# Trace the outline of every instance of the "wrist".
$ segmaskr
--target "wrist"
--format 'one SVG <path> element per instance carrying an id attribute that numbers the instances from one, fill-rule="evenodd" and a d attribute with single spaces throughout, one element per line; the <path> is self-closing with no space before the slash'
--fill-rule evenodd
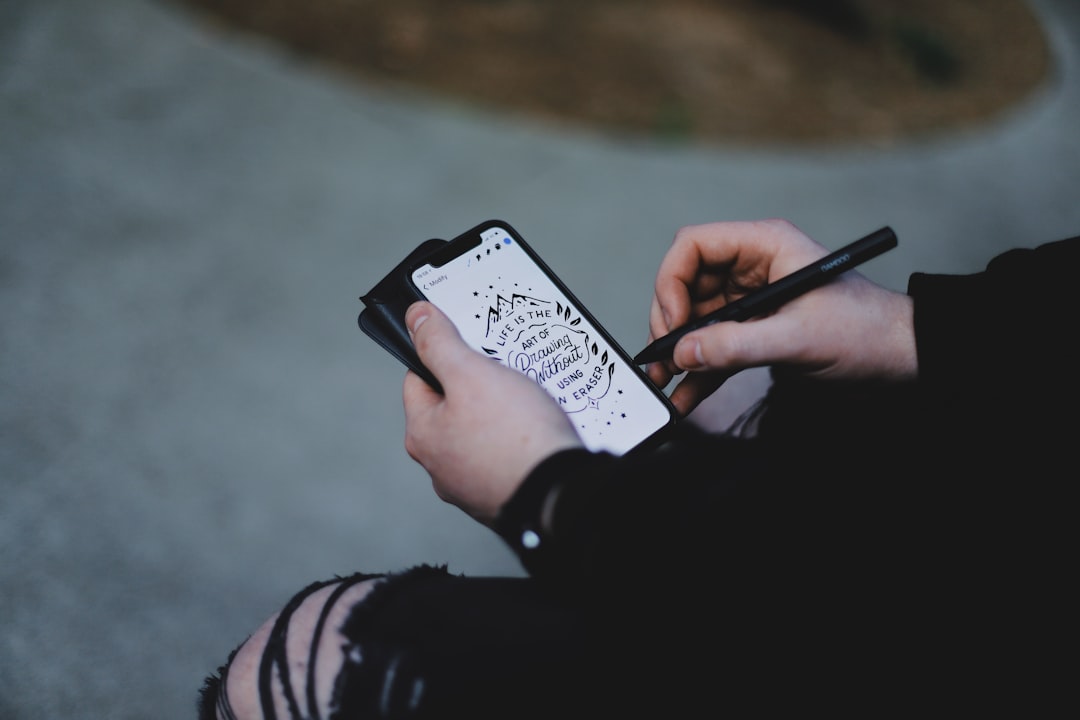
<path id="1" fill-rule="evenodd" d="M 541 461 L 500 509 L 491 526 L 516 554 L 529 574 L 549 574 L 565 563 L 562 555 L 572 541 L 558 530 L 557 507 L 566 483 L 587 483 L 591 465 L 606 463 L 607 455 L 597 454 L 579 446 L 560 450 Z"/>
<path id="2" fill-rule="evenodd" d="M 914 301 L 910 296 L 894 292 L 888 338 L 886 345 L 889 349 L 887 357 L 890 361 L 890 379 L 901 381 L 915 380 L 918 375 L 918 359 L 914 325 Z"/>

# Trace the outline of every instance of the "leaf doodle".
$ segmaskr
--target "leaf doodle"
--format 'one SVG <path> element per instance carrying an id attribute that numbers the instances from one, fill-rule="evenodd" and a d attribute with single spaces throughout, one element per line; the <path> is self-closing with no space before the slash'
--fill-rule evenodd
<path id="1" fill-rule="evenodd" d="M 608 356 L 608 352 L 605 350 L 600 360 L 601 364 L 606 364 L 607 362 Z"/>
<path id="2" fill-rule="evenodd" d="M 556 304 L 557 308 L 556 307 L 557 314 L 561 315 L 563 311 L 563 309 L 560 302 L 556 300 Z"/>
<path id="3" fill-rule="evenodd" d="M 576 318 L 570 322 L 570 326 L 575 326 L 579 324 L 581 322 L 581 318 Z"/>
<path id="4" fill-rule="evenodd" d="M 594 342 L 591 346 L 591 350 L 593 355 L 597 355 L 599 351 L 597 343 Z"/>
<path id="5" fill-rule="evenodd" d="M 482 346 L 481 346 L 484 351 L 489 355 L 496 355 L 498 351 Z"/>
<path id="6" fill-rule="evenodd" d="M 568 320 L 570 316 L 571 312 L 571 307 L 567 306 L 564 311 L 564 319 Z"/>
<path id="7" fill-rule="evenodd" d="M 614 375 L 615 369 L 615 363 L 611 363 L 608 368 L 608 374 L 609 378 Z"/>

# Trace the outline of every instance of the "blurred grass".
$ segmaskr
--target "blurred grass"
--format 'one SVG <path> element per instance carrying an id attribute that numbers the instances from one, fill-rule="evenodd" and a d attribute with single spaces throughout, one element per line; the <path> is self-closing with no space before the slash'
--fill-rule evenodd
<path id="1" fill-rule="evenodd" d="M 683 141 L 761 142 L 886 142 L 981 123 L 1024 100 L 1049 75 L 1050 59 L 1043 32 L 1026 0 L 537 0 L 173 0 L 199 10 L 207 20 L 226 30 L 250 32 L 274 39 L 304 58 L 330 64 L 365 83 L 411 86 L 494 110 L 616 133 L 633 133 Z"/>

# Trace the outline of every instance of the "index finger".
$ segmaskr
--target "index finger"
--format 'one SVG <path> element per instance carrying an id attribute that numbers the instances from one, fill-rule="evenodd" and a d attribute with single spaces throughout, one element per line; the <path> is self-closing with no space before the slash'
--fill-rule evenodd
<path id="1" fill-rule="evenodd" d="M 661 262 L 657 278 L 657 292 L 663 297 L 666 293 L 691 286 L 697 278 L 702 268 L 753 268 L 769 262 L 776 254 L 783 241 L 782 236 L 791 226 L 782 220 L 720 222 L 682 227 L 677 231 L 671 247 Z"/>
<path id="2" fill-rule="evenodd" d="M 795 261 L 785 258 L 798 244 L 792 241 L 802 239 L 812 246 L 816 245 L 792 224 L 784 220 L 771 219 L 756 221 L 730 221 L 687 226 L 679 229 L 658 270 L 654 294 L 655 311 L 651 312 L 650 331 L 658 337 L 690 320 L 693 302 L 715 298 L 717 308 L 727 299 L 720 295 L 742 288 L 748 290 L 764 284 L 796 267 Z"/>

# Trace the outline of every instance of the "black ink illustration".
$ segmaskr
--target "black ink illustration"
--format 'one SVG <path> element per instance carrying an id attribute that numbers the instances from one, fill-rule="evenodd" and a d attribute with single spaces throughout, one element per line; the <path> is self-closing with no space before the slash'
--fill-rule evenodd
<path id="1" fill-rule="evenodd" d="M 489 356 L 526 375 L 546 389 L 582 429 L 600 435 L 616 422 L 627 419 L 627 409 L 622 406 L 623 391 L 617 388 L 616 367 L 611 351 L 593 338 L 588 326 L 574 309 L 558 300 L 545 299 L 514 288 L 489 287 L 472 294 L 487 309 L 476 312 L 477 321 L 485 324 L 482 348 Z"/>

